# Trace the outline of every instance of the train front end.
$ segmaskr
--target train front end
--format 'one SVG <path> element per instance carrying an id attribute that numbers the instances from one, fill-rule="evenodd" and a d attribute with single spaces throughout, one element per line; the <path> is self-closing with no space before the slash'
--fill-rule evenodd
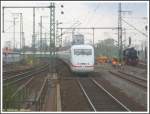
<path id="1" fill-rule="evenodd" d="M 88 45 L 76 45 L 72 47 L 71 50 L 71 69 L 73 72 L 80 73 L 84 73 L 93 72 L 94 70 L 94 50 L 92 46 Z"/>

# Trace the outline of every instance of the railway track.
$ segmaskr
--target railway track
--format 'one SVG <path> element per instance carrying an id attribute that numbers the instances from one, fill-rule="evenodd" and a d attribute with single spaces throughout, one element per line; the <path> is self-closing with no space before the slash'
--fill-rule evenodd
<path id="1" fill-rule="evenodd" d="M 12 77 L 8 77 L 4 79 L 3 80 L 3 84 L 4 82 L 3 86 L 6 86 L 7 84 L 7 86 L 11 84 L 13 84 L 24 79 L 29 78 L 32 76 L 44 71 L 48 68 L 48 64 L 43 66 L 42 66 L 39 68 L 34 69 L 27 71 L 26 72 L 11 76 Z"/>
<path id="2" fill-rule="evenodd" d="M 29 68 L 26 68 L 17 70 L 3 71 L 3 79 L 13 76 L 18 74 L 22 74 L 28 72 L 30 72 L 31 70 L 31 72 L 37 69 L 37 68 L 41 68 L 40 67 L 45 65 L 41 64 L 39 65 L 33 66 Z"/>
<path id="3" fill-rule="evenodd" d="M 110 73 L 121 78 L 133 83 L 140 87 L 145 88 L 143 89 L 147 89 L 147 83 L 146 79 L 140 78 L 136 76 L 130 74 L 120 71 L 117 72 L 113 71 L 109 71 Z"/>
<path id="4" fill-rule="evenodd" d="M 123 74 L 134 77 L 135 78 L 142 81 L 146 83 L 147 81 L 147 79 L 140 77 L 137 76 L 132 74 L 127 73 L 122 71 L 117 71 L 122 74 Z"/>
<path id="5" fill-rule="evenodd" d="M 63 111 L 124 111 L 122 112 L 131 111 L 145 111 L 146 109 L 133 100 L 135 99 L 125 96 L 127 95 L 118 88 L 112 86 L 111 83 L 104 79 L 103 76 L 99 76 L 104 74 L 97 73 L 93 73 L 86 75 L 73 74 L 64 70 L 64 68 L 60 67 L 60 68 L 62 71 L 60 79 L 61 96 L 62 108 Z M 89 79 L 91 78 L 96 80 L 96 81 Z M 100 88 L 96 86 L 101 86 L 101 88 Z M 105 89 L 107 90 L 105 93 Z M 103 92 L 98 92 L 101 91 Z"/>
<path id="6" fill-rule="evenodd" d="M 27 72 L 19 74 L 9 77 L 8 78 L 3 80 L 3 85 L 4 95 L 3 93 L 4 101 L 4 109 L 6 109 L 10 108 L 9 105 L 12 109 L 15 106 L 20 106 L 17 108 L 33 108 L 31 107 L 30 107 L 33 102 L 36 102 L 36 106 L 38 106 L 39 107 L 38 110 L 40 110 L 40 109 L 39 103 L 40 105 L 42 104 L 38 102 L 40 102 L 39 99 L 44 99 L 40 97 L 42 96 L 40 95 L 44 96 L 47 94 L 44 95 L 45 91 L 45 87 L 43 87 L 44 77 L 43 75 L 46 75 L 49 67 L 48 68 L 48 64 L 44 65 L 42 65 L 42 66 L 33 70 L 30 70 Z M 35 98 L 38 94 L 38 98 L 35 99 Z M 37 94 L 39 90 L 40 92 L 41 93 Z M 44 93 L 41 92 L 44 91 Z M 29 103 L 30 105 L 30 106 L 28 105 Z M 42 72 L 42 76 L 41 74 Z M 9 92 L 10 91 L 12 92 Z"/>
<path id="7" fill-rule="evenodd" d="M 78 83 L 81 89 L 81 90 L 84 94 L 93 111 L 130 111 L 130 109 L 128 108 L 118 100 L 114 97 L 106 90 L 95 80 L 93 79 L 88 78 L 90 79 L 83 79 L 77 80 Z"/>
<path id="8" fill-rule="evenodd" d="M 7 78 L 7 77 L 21 73 L 24 73 L 31 70 L 36 69 L 34 68 L 25 68 L 27 69 L 14 70 L 8 71 L 4 71 L 3 74 L 3 78 Z"/>
<path id="9" fill-rule="evenodd" d="M 147 64 L 144 62 L 139 62 L 137 66 L 135 67 L 145 69 L 147 68 Z"/>

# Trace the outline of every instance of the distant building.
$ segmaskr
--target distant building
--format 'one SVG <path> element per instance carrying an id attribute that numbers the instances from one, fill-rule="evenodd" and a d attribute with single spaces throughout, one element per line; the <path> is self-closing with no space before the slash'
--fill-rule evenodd
<path id="1" fill-rule="evenodd" d="M 114 39 L 109 38 L 109 39 L 102 40 L 104 41 L 102 43 L 105 45 L 109 46 L 113 46 L 114 44 Z"/>
<path id="2" fill-rule="evenodd" d="M 84 44 L 84 35 L 80 34 L 74 34 L 72 40 L 72 45 L 75 45 Z"/>

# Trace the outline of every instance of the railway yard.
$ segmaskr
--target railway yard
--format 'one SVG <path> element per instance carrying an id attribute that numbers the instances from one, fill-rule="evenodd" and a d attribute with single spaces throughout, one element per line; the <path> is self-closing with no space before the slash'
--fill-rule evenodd
<path id="1" fill-rule="evenodd" d="M 72 73 L 67 65 L 62 61 L 58 59 L 54 59 L 52 63 L 54 68 L 50 68 L 51 65 L 45 64 L 49 62 L 41 62 L 33 67 L 32 65 L 28 67 L 24 64 L 24 68 L 18 65 L 12 69 L 13 65 L 9 65 L 9 69 L 6 65 L 3 70 L 3 85 L 4 89 L 3 90 L 4 93 L 3 97 L 5 97 L 3 110 L 9 111 L 14 108 L 19 111 L 147 111 L 147 72 L 146 68 L 141 68 L 130 66 L 121 66 L 115 67 L 108 63 L 100 64 L 95 65 L 95 71 L 87 74 L 80 74 Z M 17 68 L 20 67 L 20 69 Z"/>
<path id="2" fill-rule="evenodd" d="M 126 113 L 130 112 L 137 113 L 144 113 L 149 111 L 149 50 L 149 1 L 136 1 L 132 2 L 124 1 L 65 1 L 2 1 L 1 2 L 1 43 L 1 95 L 1 113 L 23 112 L 24 113 L 29 112 L 34 113 L 38 112 L 42 113 L 57 112 L 72 112 L 79 113 L 77 112 L 120 113 Z"/>

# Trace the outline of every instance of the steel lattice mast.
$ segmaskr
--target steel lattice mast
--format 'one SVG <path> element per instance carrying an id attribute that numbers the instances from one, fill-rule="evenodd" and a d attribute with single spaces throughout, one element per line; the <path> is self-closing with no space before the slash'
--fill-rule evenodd
<path id="1" fill-rule="evenodd" d="M 118 8 L 119 6 L 118 13 L 118 42 L 119 54 L 118 52 L 119 57 L 119 61 L 122 62 L 122 16 L 121 11 L 122 13 L 121 8 L 121 3 L 119 3 L 119 4 Z"/>
<path id="2" fill-rule="evenodd" d="M 55 55 L 55 4 L 54 3 L 50 3 L 50 8 L 51 6 L 50 11 L 50 55 L 51 57 L 54 53 Z"/>

